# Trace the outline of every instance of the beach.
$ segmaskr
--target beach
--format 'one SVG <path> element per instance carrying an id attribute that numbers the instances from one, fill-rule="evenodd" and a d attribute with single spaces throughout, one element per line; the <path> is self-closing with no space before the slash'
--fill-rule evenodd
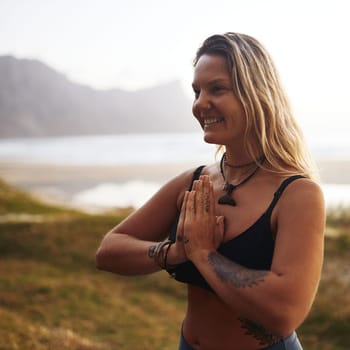
<path id="1" fill-rule="evenodd" d="M 0 162 L 0 177 L 10 184 L 30 192 L 37 197 L 49 203 L 63 205 L 92 211 L 104 209 L 104 205 L 83 202 L 75 200 L 77 196 L 87 190 L 92 189 L 101 184 L 113 184 L 122 187 L 129 183 L 134 183 L 153 184 L 152 188 L 155 189 L 173 177 L 188 169 L 195 167 L 196 165 L 190 163 L 174 164 L 155 164 L 147 165 L 143 164 L 125 165 L 59 165 L 36 163 Z M 106 207 L 111 207 L 110 200 Z M 140 193 L 144 198 L 145 193 Z M 146 196 L 150 196 L 147 192 Z"/>
<path id="2" fill-rule="evenodd" d="M 145 200 L 163 184 L 168 180 L 186 170 L 197 166 L 197 164 L 191 163 L 156 164 L 108 165 L 64 165 L 37 163 L 0 162 L 0 178 L 13 185 L 28 191 L 46 202 L 74 207 L 87 210 L 102 210 L 109 207 L 117 206 L 131 206 L 135 204 L 130 197 L 139 197 L 138 205 Z M 317 161 L 322 184 L 350 187 L 350 160 L 329 160 Z M 123 198 L 129 196 L 130 200 Z"/>

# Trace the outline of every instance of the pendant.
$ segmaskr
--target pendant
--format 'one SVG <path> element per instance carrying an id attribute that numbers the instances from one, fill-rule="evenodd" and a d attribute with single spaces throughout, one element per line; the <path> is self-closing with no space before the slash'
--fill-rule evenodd
<path id="1" fill-rule="evenodd" d="M 232 206 L 236 206 L 236 203 L 231 196 L 233 191 L 237 186 L 231 185 L 233 184 L 228 184 L 226 183 L 224 187 L 224 189 L 226 192 L 227 193 L 218 199 L 218 204 L 228 205 Z"/>
<path id="2" fill-rule="evenodd" d="M 236 206 L 236 202 L 226 193 L 226 194 L 218 199 L 218 204 L 228 205 L 232 206 Z"/>

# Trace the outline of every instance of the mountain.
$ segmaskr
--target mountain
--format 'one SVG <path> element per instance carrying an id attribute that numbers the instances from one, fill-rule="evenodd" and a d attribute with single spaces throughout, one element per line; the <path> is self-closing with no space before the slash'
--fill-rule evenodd
<path id="1" fill-rule="evenodd" d="M 20 59 L 10 56 L 0 56 L 0 137 L 36 137 L 66 135 L 154 132 L 175 132 L 192 131 L 198 129 L 191 112 L 191 102 L 182 89 L 180 83 L 176 81 L 154 87 L 133 92 L 124 91 L 119 89 L 99 90 L 70 81 L 66 76 L 56 71 L 38 60 Z"/>

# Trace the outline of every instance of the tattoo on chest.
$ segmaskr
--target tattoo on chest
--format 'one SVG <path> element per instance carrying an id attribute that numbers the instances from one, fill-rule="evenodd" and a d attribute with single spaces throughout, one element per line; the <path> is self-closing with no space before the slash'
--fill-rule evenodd
<path id="1" fill-rule="evenodd" d="M 243 318 L 238 318 L 241 323 L 241 327 L 245 330 L 245 334 L 254 337 L 258 342 L 259 340 L 259 345 L 270 345 L 275 344 L 282 340 L 284 338 L 278 335 L 275 335 L 269 332 L 262 326 L 250 320 Z"/>
<path id="2" fill-rule="evenodd" d="M 252 270 L 244 267 L 231 261 L 223 256 L 215 252 L 213 252 L 208 255 L 208 259 L 209 263 L 213 266 L 215 271 L 217 275 L 222 281 L 226 281 L 235 287 L 238 288 L 252 287 L 264 281 L 264 277 L 267 275 L 268 271 L 262 270 Z"/>

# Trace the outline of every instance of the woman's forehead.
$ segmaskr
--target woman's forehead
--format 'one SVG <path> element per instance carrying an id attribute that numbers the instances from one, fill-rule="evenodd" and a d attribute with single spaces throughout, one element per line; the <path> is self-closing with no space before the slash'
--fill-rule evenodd
<path id="1" fill-rule="evenodd" d="M 216 81 L 223 80 L 229 80 L 229 74 L 226 61 L 224 57 L 220 55 L 207 54 L 203 54 L 199 59 L 194 69 L 194 82 L 204 80 Z"/>

